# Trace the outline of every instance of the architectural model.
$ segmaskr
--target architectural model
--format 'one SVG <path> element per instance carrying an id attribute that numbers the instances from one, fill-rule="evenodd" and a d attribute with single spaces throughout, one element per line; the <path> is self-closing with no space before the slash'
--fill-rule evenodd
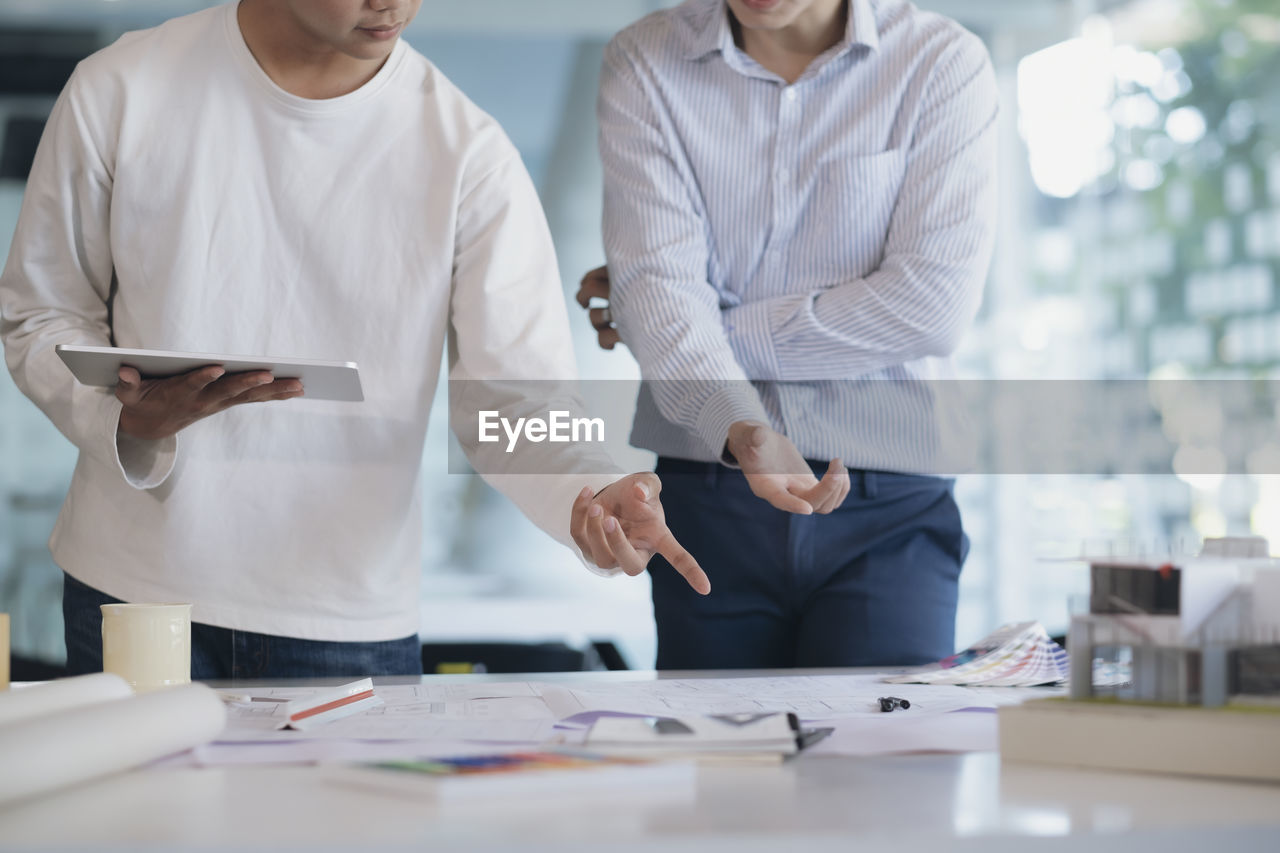
<path id="1" fill-rule="evenodd" d="M 1088 613 L 1072 617 L 1069 638 L 1071 699 L 1108 698 L 1124 701 L 1172 703 L 1216 707 L 1228 704 L 1280 704 L 1280 559 L 1270 558 L 1267 540 L 1258 537 L 1207 539 L 1199 555 L 1168 560 L 1097 558 L 1090 560 L 1091 588 Z M 1131 673 L 1127 683 L 1113 684 L 1095 677 L 1095 661 L 1128 661 Z"/>

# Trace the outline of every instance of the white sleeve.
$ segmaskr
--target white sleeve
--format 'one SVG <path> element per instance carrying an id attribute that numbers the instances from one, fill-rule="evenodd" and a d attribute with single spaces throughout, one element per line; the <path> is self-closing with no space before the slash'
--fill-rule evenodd
<path id="1" fill-rule="evenodd" d="M 114 151 L 96 111 L 110 111 L 89 97 L 84 73 L 77 70 L 58 99 L 43 133 L 27 184 L 18 224 L 0 283 L 0 336 L 3 340 L 7 365 L 17 385 L 80 451 L 117 470 L 134 488 L 151 488 L 163 482 L 172 469 L 177 449 L 176 436 L 160 441 L 144 441 L 117 434 L 121 405 L 110 390 L 79 385 L 54 351 L 56 343 L 105 346 L 111 343 L 108 313 L 114 271 L 109 236 Z"/>
<path id="2" fill-rule="evenodd" d="M 458 213 L 453 288 L 450 307 L 449 366 L 451 428 L 472 465 L 486 480 L 516 504 L 527 517 L 556 540 L 577 552 L 569 531 L 573 500 L 586 485 L 597 492 L 625 475 L 607 455 L 582 444 L 541 444 L 508 454 L 503 442 L 481 443 L 478 436 L 477 409 L 495 407 L 507 418 L 546 412 L 549 407 L 581 413 L 567 312 L 550 234 L 535 189 L 514 148 L 504 139 L 502 158 L 470 186 L 464 186 Z M 597 574 L 613 575 L 619 570 L 602 570 L 587 564 Z"/>

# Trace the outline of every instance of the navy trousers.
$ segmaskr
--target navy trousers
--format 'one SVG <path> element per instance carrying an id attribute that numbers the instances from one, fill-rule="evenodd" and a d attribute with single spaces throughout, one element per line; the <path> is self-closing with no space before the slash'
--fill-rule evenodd
<path id="1" fill-rule="evenodd" d="M 675 537 L 697 558 L 712 582 L 711 595 L 699 597 L 662 557 L 656 555 L 649 567 L 658 643 L 658 669 L 757 668 L 914 665 L 933 661 L 952 654 L 959 574 L 968 551 L 951 480 L 851 469 L 851 491 L 841 506 L 829 515 L 802 516 L 778 511 L 753 494 L 741 472 L 718 464 L 661 458 L 657 467 L 667 522 Z M 811 463 L 820 478 L 826 464 Z"/>
<path id="2" fill-rule="evenodd" d="M 194 680 L 285 678 L 362 677 L 377 675 L 421 675 L 421 649 L 417 635 L 384 642 L 337 642 L 315 641 L 221 628 L 193 622 L 191 638 L 192 657 L 191 676 Z M 68 675 L 102 672 L 101 605 L 120 602 L 64 573 L 63 605 Z"/>

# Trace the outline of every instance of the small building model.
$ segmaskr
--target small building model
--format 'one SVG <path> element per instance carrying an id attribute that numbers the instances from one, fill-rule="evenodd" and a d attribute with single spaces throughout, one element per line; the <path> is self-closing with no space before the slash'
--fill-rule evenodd
<path id="1" fill-rule="evenodd" d="M 1260 537 L 1208 539 L 1199 555 L 1167 561 L 1102 558 L 1090 560 L 1091 587 L 1088 614 L 1072 616 L 1069 638 L 1071 699 L 1110 697 L 1121 700 L 1221 706 L 1234 696 L 1267 702 L 1280 701 L 1280 560 L 1268 557 L 1268 542 Z M 1126 684 L 1095 683 L 1096 660 L 1128 660 L 1131 674 Z"/>

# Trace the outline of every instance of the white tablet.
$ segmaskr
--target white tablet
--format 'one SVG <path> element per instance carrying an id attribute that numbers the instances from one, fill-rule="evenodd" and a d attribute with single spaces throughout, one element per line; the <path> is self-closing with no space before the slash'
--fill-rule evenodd
<path id="1" fill-rule="evenodd" d="M 263 370 L 270 371 L 277 379 L 294 378 L 302 381 L 305 398 L 314 399 L 356 402 L 364 400 L 356 363 L 270 357 L 260 357 L 58 344 L 54 349 L 80 383 L 93 386 L 114 387 L 118 382 L 118 371 L 121 366 L 134 366 L 145 378 L 162 378 L 182 374 L 210 365 L 221 365 L 229 373 Z"/>

